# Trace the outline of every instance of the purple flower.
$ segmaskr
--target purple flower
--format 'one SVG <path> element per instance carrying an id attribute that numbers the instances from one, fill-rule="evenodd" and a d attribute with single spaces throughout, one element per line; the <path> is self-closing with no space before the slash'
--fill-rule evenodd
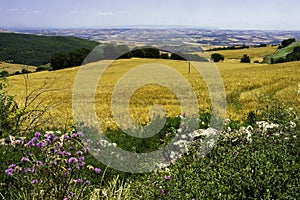
<path id="1" fill-rule="evenodd" d="M 74 150 L 74 147 L 70 146 L 69 148 L 70 150 Z"/>
<path id="2" fill-rule="evenodd" d="M 29 148 L 33 146 L 35 146 L 34 140 L 33 139 L 29 141 L 29 142 L 25 145 Z"/>
<path id="3" fill-rule="evenodd" d="M 81 137 L 84 135 L 82 132 L 77 132 L 78 136 Z"/>
<path id="4" fill-rule="evenodd" d="M 71 137 L 74 138 L 76 138 L 80 136 L 76 133 L 73 133 Z"/>
<path id="5" fill-rule="evenodd" d="M 29 162 L 29 158 L 25 157 L 22 157 L 21 160 L 21 162 Z"/>
<path id="6" fill-rule="evenodd" d="M 58 136 L 54 136 L 54 139 L 53 140 L 55 141 L 59 139 L 59 137 Z"/>
<path id="7" fill-rule="evenodd" d="M 85 159 L 82 155 L 79 159 L 80 162 L 84 161 L 84 159 Z"/>
<path id="8" fill-rule="evenodd" d="M 84 154 L 83 153 L 82 151 L 78 151 L 77 150 L 76 155 L 80 156 Z"/>
<path id="9" fill-rule="evenodd" d="M 76 163 L 78 161 L 77 158 L 72 157 L 68 159 L 68 163 L 71 164 L 72 163 Z"/>
<path id="10" fill-rule="evenodd" d="M 14 169 L 10 168 L 9 168 L 5 170 L 5 174 L 9 176 L 12 176 L 14 171 Z"/>
<path id="11" fill-rule="evenodd" d="M 86 185 L 90 185 L 90 181 L 88 180 L 86 180 L 85 183 Z"/>
<path id="12" fill-rule="evenodd" d="M 45 146 L 45 143 L 43 141 L 39 141 L 37 144 L 38 147 L 41 148 Z"/>
<path id="13" fill-rule="evenodd" d="M 165 190 L 161 190 L 161 194 L 164 194 L 165 192 Z"/>
<path id="14" fill-rule="evenodd" d="M 26 167 L 26 169 L 25 167 L 23 171 L 24 173 L 25 174 L 31 171 L 32 170 L 28 167 Z"/>
<path id="15" fill-rule="evenodd" d="M 101 171 L 101 169 L 97 168 L 96 168 L 93 170 L 97 173 L 100 173 Z"/>
<path id="16" fill-rule="evenodd" d="M 90 147 L 85 147 L 84 152 L 86 153 L 90 151 Z"/>
<path id="17" fill-rule="evenodd" d="M 47 144 L 51 144 L 52 143 L 51 138 L 49 135 L 46 139 Z"/>
<path id="18" fill-rule="evenodd" d="M 64 134 L 63 139 L 69 139 L 71 138 L 67 135 L 65 135 Z"/>
<path id="19" fill-rule="evenodd" d="M 14 164 L 12 164 L 8 167 L 10 168 L 14 168 L 13 169 L 18 165 Z"/>
<path id="20" fill-rule="evenodd" d="M 77 178 L 76 183 L 83 183 L 83 180 L 82 179 L 78 179 Z"/>
<path id="21" fill-rule="evenodd" d="M 43 135 L 39 132 L 36 132 L 35 135 L 35 137 L 41 137 Z"/>
<path id="22" fill-rule="evenodd" d="M 166 176 L 165 178 L 166 180 L 170 180 L 170 176 Z"/>
<path id="23" fill-rule="evenodd" d="M 35 178 L 32 182 L 32 184 L 36 185 L 37 183 L 38 185 L 38 180 L 36 179 Z"/>
<path id="24" fill-rule="evenodd" d="M 38 160 L 37 163 L 39 166 L 43 166 L 43 162 Z"/>
<path id="25" fill-rule="evenodd" d="M 25 142 L 22 140 L 16 140 L 15 143 L 15 145 L 23 144 Z"/>

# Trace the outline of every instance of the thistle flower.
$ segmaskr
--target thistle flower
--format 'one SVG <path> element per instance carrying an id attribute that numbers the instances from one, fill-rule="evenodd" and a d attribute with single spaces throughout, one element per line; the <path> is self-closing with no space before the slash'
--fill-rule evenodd
<path id="1" fill-rule="evenodd" d="M 5 174 L 9 176 L 12 176 L 14 171 L 14 169 L 10 168 L 9 168 L 5 170 Z"/>
<path id="2" fill-rule="evenodd" d="M 72 157 L 68 159 L 68 162 L 69 164 L 78 162 L 77 158 L 73 157 Z"/>
<path id="3" fill-rule="evenodd" d="M 21 160 L 21 162 L 29 162 L 29 158 L 25 157 L 22 157 Z"/>
<path id="4" fill-rule="evenodd" d="M 41 137 L 43 135 L 39 132 L 36 132 L 35 135 L 35 137 Z"/>
<path id="5" fill-rule="evenodd" d="M 35 178 L 32 182 L 32 184 L 36 185 L 37 183 L 38 185 L 38 180 L 36 179 Z"/>
<path id="6" fill-rule="evenodd" d="M 101 171 L 101 169 L 97 168 L 96 168 L 93 170 L 97 173 L 100 173 Z"/>
<path id="7" fill-rule="evenodd" d="M 83 183 L 83 180 L 82 179 L 78 179 L 77 178 L 76 183 Z"/>

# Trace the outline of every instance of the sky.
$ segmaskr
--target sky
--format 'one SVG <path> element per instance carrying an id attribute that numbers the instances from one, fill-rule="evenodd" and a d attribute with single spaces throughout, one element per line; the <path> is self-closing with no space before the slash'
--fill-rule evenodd
<path id="1" fill-rule="evenodd" d="M 210 27 L 224 29 L 273 30 L 300 30 L 300 17 L 299 12 L 300 4 L 300 0 L 0 0 L 0 28 L 91 28 L 114 27 L 151 26 L 176 26 L 199 27 Z"/>

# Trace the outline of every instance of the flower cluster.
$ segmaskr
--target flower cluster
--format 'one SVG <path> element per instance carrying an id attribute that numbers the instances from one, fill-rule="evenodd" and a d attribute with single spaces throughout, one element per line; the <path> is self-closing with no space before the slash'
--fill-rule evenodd
<path id="1" fill-rule="evenodd" d="M 28 181 L 32 186 L 34 191 L 34 187 L 38 191 L 46 191 L 44 198 L 50 198 L 54 196 L 70 194 L 66 196 L 61 196 L 61 199 L 71 199 L 77 195 L 71 191 L 75 188 L 82 188 L 82 189 L 91 183 L 88 177 L 92 169 L 97 174 L 101 172 L 101 170 L 90 165 L 86 166 L 85 155 L 87 152 L 82 146 L 80 138 L 84 133 L 79 132 L 68 134 L 62 134 L 58 132 L 49 131 L 44 133 L 36 132 L 33 137 L 26 142 L 23 141 L 19 147 L 23 155 L 19 162 L 12 164 L 5 170 L 5 174 L 10 177 L 14 177 L 16 179 L 22 179 L 21 183 Z M 56 188 L 59 182 L 61 190 L 55 192 L 61 194 L 53 194 L 52 188 Z"/>

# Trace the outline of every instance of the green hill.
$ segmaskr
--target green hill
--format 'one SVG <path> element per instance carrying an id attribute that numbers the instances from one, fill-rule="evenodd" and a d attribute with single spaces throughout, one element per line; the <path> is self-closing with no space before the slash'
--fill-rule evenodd
<path id="1" fill-rule="evenodd" d="M 300 41 L 296 42 L 294 42 L 288 46 L 284 48 L 280 49 L 279 49 L 275 52 L 271 54 L 266 56 L 263 61 L 265 63 L 267 63 L 270 64 L 275 62 L 273 61 L 286 62 L 289 60 L 286 60 L 287 55 L 293 53 L 295 48 L 296 47 L 300 47 Z"/>
<path id="2" fill-rule="evenodd" d="M 58 52 L 65 51 L 70 51 L 76 49 L 85 48 L 91 50 L 98 45 L 98 42 L 92 41 L 87 40 L 74 37 L 52 36 L 42 36 L 25 34 L 7 33 L 0 33 L 0 60 L 11 60 L 15 63 L 22 64 L 37 66 L 49 63 L 52 55 Z"/>

